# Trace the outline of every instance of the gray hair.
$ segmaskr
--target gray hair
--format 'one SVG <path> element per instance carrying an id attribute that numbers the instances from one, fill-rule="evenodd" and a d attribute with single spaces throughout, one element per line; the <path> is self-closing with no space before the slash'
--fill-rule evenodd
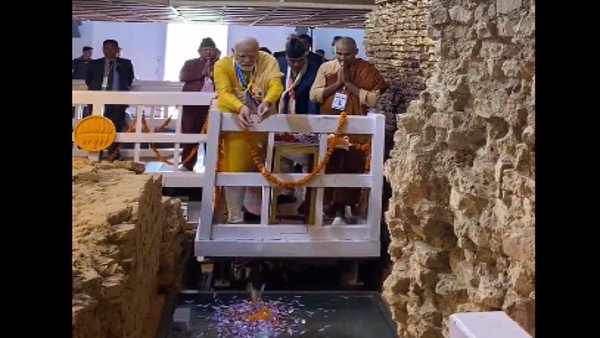
<path id="1" fill-rule="evenodd" d="M 236 40 L 232 47 L 234 51 L 237 47 L 238 47 L 243 44 L 255 44 L 257 50 L 260 46 L 258 41 L 256 38 L 248 36 Z"/>

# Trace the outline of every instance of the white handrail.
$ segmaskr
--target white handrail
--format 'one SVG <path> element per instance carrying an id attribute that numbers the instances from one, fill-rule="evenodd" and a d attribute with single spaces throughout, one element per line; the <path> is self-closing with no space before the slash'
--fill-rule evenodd
<path id="1" fill-rule="evenodd" d="M 214 109 L 209 112 L 208 134 L 182 134 L 179 127 L 173 128 L 175 132 L 147 133 L 138 132 L 132 133 L 118 132 L 116 142 L 135 144 L 133 157 L 137 160 L 141 158 L 144 150 L 138 146 L 143 143 L 175 143 L 175 155 L 181 143 L 206 143 L 207 147 L 204 159 L 205 173 L 179 172 L 176 166 L 168 170 L 159 170 L 165 186 L 188 187 L 203 187 L 203 193 L 196 237 L 196 255 L 201 256 L 263 256 L 272 255 L 301 257 L 355 257 L 378 256 L 380 252 L 379 234 L 380 230 L 385 119 L 383 115 L 370 113 L 366 116 L 348 116 L 342 133 L 371 135 L 370 172 L 351 174 L 326 174 L 321 172 L 306 186 L 316 188 L 315 224 L 270 225 L 265 214 L 259 224 L 226 225 L 213 220 L 214 212 L 213 198 L 216 186 L 253 186 L 262 187 L 264 203 L 268 202 L 272 185 L 259 173 L 217 173 L 217 159 L 219 151 L 219 134 L 224 131 L 241 131 L 236 114 L 222 113 Z M 139 112 L 146 107 L 158 106 L 211 105 L 215 94 L 196 92 L 133 92 L 83 91 L 73 90 L 73 104 L 81 112 L 81 107 L 90 104 L 94 105 L 93 114 L 102 114 L 105 104 L 127 104 Z M 352 225 L 342 226 L 324 226 L 322 216 L 323 190 L 327 187 L 351 187 L 368 189 L 368 218 Z M 319 159 L 325 155 L 328 134 L 333 133 L 337 127 L 340 116 L 318 115 L 273 115 L 250 129 L 270 134 L 268 139 L 273 143 L 275 133 L 286 132 L 319 133 Z M 274 174 L 281 181 L 297 180 L 306 174 L 282 174 Z M 74 154 L 86 153 L 74 146 Z M 137 129 L 141 128 L 141 120 L 137 119 Z M 269 209 L 263 205 L 261 211 L 266 213 Z M 269 144 L 266 149 L 273 149 L 273 144 Z M 173 162 L 180 161 L 176 155 Z"/>

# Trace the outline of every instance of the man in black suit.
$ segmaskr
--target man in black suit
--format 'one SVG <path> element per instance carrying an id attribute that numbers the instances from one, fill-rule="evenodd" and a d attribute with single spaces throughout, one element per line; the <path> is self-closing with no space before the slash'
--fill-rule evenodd
<path id="1" fill-rule="evenodd" d="M 84 46 L 82 49 L 82 56 L 72 59 L 72 79 L 85 79 L 90 61 L 92 61 L 93 48 L 89 46 Z"/>
<path id="2" fill-rule="evenodd" d="M 131 60 L 118 57 L 120 49 L 116 40 L 109 39 L 103 42 L 103 48 L 104 58 L 97 59 L 90 62 L 85 80 L 89 90 L 98 90 L 129 91 L 131 87 L 134 77 L 134 72 Z M 127 105 L 105 105 L 104 116 L 110 119 L 114 124 L 117 132 L 123 131 L 126 119 L 126 111 Z M 109 158 L 115 152 L 118 144 L 114 143 L 108 149 Z M 116 154 L 117 158 L 121 156 Z"/>

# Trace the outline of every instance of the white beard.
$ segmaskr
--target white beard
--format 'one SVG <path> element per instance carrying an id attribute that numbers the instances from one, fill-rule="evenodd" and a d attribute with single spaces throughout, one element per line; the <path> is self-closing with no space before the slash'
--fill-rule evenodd
<path id="1" fill-rule="evenodd" d="M 241 69 L 242 71 L 247 72 L 253 71 L 254 67 L 254 65 L 250 66 L 242 66 L 238 64 L 238 65 Z"/>

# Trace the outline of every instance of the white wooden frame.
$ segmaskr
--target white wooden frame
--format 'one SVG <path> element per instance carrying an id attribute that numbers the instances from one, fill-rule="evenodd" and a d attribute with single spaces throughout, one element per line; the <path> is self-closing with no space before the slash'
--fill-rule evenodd
<path id="1" fill-rule="evenodd" d="M 141 114 L 137 114 L 135 133 L 117 133 L 116 142 L 136 143 L 131 155 L 136 162 L 143 156 L 139 143 L 156 142 L 175 143 L 174 156 L 178 159 L 180 143 L 206 143 L 205 173 L 181 172 L 175 167 L 170 171 L 146 172 L 162 175 L 164 187 L 203 187 L 203 194 L 200 210 L 189 211 L 190 215 L 199 215 L 195 246 L 195 256 L 234 257 L 376 257 L 380 255 L 380 229 L 383 175 L 383 160 L 385 121 L 382 114 L 370 114 L 366 116 L 348 116 L 343 133 L 371 135 L 371 160 L 369 173 L 355 174 L 320 174 L 307 186 L 316 188 L 315 224 L 268 224 L 271 186 L 259 173 L 216 173 L 219 133 L 223 131 L 240 131 L 235 115 L 212 109 L 210 113 L 207 134 L 181 134 L 180 120 L 176 121 L 175 133 L 141 133 Z M 128 104 L 140 112 L 146 106 L 210 105 L 214 95 L 210 93 L 172 92 L 133 92 L 83 91 L 73 90 L 73 104 L 81 115 L 83 105 L 94 104 L 93 114 L 101 114 L 105 104 Z M 216 186 L 249 186 L 262 187 L 263 194 L 260 224 L 213 224 L 214 208 L 213 198 Z M 325 187 L 356 187 L 369 189 L 367 218 L 364 224 L 348 225 L 323 225 L 322 216 L 323 191 Z M 326 153 L 327 135 L 336 129 L 339 117 L 324 115 L 274 115 L 255 126 L 254 131 L 269 132 L 266 165 L 271 168 L 274 132 L 300 132 L 321 134 L 319 146 L 319 159 Z M 282 180 L 296 180 L 305 174 L 275 174 Z M 74 147 L 73 154 L 99 158 L 97 153 L 89 154 Z"/>
<path id="2" fill-rule="evenodd" d="M 133 158 L 135 162 L 140 162 L 140 158 L 149 157 L 154 157 L 154 153 L 148 149 L 141 149 L 140 143 L 174 143 L 175 147 L 169 152 L 161 149 L 161 155 L 168 157 L 179 158 L 181 143 L 206 143 L 206 134 L 181 134 L 181 119 L 174 119 L 175 127 L 175 133 L 142 133 L 142 114 L 137 114 L 146 107 L 165 106 L 176 106 L 179 110 L 184 105 L 210 105 L 216 94 L 200 92 L 128 92 L 106 91 L 84 91 L 72 90 L 72 103 L 76 108 L 75 124 L 81 118 L 84 105 L 93 104 L 93 115 L 103 115 L 104 104 L 127 104 L 136 111 L 136 131 L 132 133 L 121 132 L 117 133 L 115 142 L 135 144 L 134 149 L 124 149 L 120 151 L 124 158 Z M 202 173 L 180 171 L 176 165 L 173 171 L 158 170 L 146 172 L 163 174 L 163 185 L 170 187 L 202 187 Z M 87 156 L 93 159 L 99 159 L 99 153 L 89 153 L 80 149 L 73 145 L 73 156 Z M 148 121 L 149 128 L 154 128 Z"/>
<path id="3" fill-rule="evenodd" d="M 165 128 L 176 130 L 177 120 L 180 114 L 177 107 L 165 105 L 151 106 L 145 105 L 143 110 L 148 127 L 152 130 L 157 127 L 161 126 L 166 122 Z M 130 91 L 135 92 L 182 92 L 184 82 L 163 81 L 134 80 L 131 87 Z M 85 80 L 78 79 L 72 79 L 72 89 L 75 91 L 88 91 Z M 72 124 L 74 127 L 82 117 L 83 110 L 78 110 L 73 119 Z M 162 148 L 161 153 L 166 156 L 174 156 L 174 148 Z M 154 156 L 150 149 L 141 149 L 140 153 L 142 157 Z M 132 106 L 127 109 L 129 114 L 128 117 L 137 115 L 136 107 Z M 133 157 L 133 152 L 129 149 L 122 149 L 121 153 L 127 157 Z M 173 112 L 171 120 L 167 122 L 170 110 Z"/>
<path id="4" fill-rule="evenodd" d="M 213 178 L 212 173 L 216 172 L 216 156 L 211 156 L 219 139 L 213 136 L 220 131 L 241 131 L 234 114 L 212 111 L 209 119 L 206 167 L 204 179 L 205 185 L 200 220 L 196 237 L 195 252 L 197 256 L 256 257 L 272 256 L 283 257 L 375 257 L 380 255 L 380 232 L 384 138 L 385 118 L 380 114 L 370 114 L 366 116 L 349 116 L 343 132 L 349 134 L 367 134 L 372 136 L 370 172 L 366 174 L 320 174 L 306 186 L 317 187 L 315 224 L 268 224 L 269 205 L 271 186 L 260 173 L 216 173 Z M 215 186 L 233 186 L 262 187 L 263 193 L 260 224 L 214 224 L 214 206 L 212 202 Z M 322 219 L 323 187 L 352 187 L 369 188 L 368 216 L 365 224 L 324 226 Z M 291 132 L 318 133 L 322 135 L 319 147 L 319 159 L 326 154 L 327 136 L 336 129 L 339 117 L 324 115 L 313 116 L 307 115 L 274 115 L 252 128 L 253 131 L 268 132 L 266 167 L 271 167 L 274 135 L 275 132 Z M 306 174 L 275 174 L 281 181 L 297 180 Z"/>

